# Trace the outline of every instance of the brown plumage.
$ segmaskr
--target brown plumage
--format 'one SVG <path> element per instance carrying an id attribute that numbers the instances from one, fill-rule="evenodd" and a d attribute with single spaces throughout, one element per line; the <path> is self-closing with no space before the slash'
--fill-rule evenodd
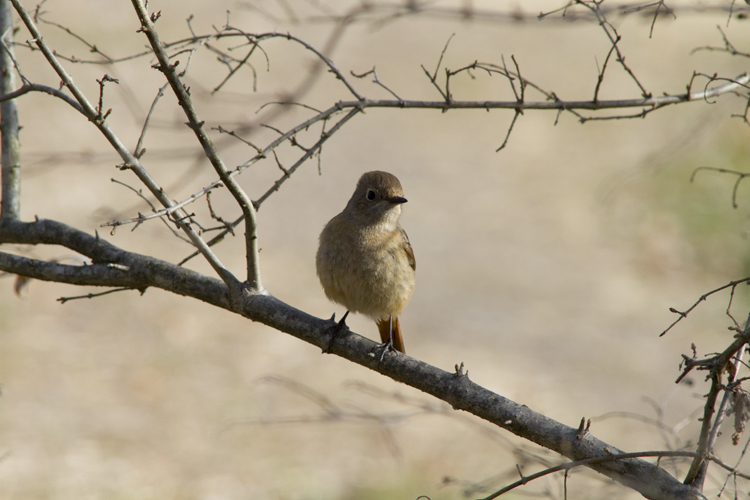
<path id="1" fill-rule="evenodd" d="M 413 250 L 405 232 L 398 223 L 402 204 L 406 202 L 401 185 L 396 177 L 386 172 L 374 171 L 366 173 L 360 178 L 354 193 L 344 210 L 330 221 L 321 232 L 320 243 L 316 258 L 316 269 L 325 293 L 330 300 L 346 307 L 349 311 L 363 314 L 376 321 L 383 343 L 391 341 L 394 348 L 404 353 L 404 347 L 398 317 L 413 293 L 416 265 Z"/>

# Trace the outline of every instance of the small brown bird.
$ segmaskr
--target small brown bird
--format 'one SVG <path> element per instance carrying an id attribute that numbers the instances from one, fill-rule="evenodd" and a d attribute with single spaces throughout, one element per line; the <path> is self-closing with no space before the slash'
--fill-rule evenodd
<path id="1" fill-rule="evenodd" d="M 341 325 L 349 312 L 361 313 L 371 318 L 377 323 L 382 342 L 387 346 L 405 353 L 398 317 L 410 298 L 414 289 L 416 264 L 413 251 L 407 235 L 398 222 L 401 212 L 401 205 L 406 202 L 400 182 L 394 175 L 379 170 L 362 174 L 353 195 L 342 212 L 329 221 L 321 233 L 316 259 L 317 273 L 326 295 L 330 300 L 348 308 Z"/>

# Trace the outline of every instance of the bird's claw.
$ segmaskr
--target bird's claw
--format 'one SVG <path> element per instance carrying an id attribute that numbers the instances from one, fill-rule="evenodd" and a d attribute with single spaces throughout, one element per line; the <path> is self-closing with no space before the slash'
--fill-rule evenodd
<path id="1" fill-rule="evenodd" d="M 382 350 L 378 359 L 378 363 L 382 362 L 385 356 L 386 352 L 391 351 L 396 352 L 396 349 L 394 348 L 392 339 L 391 337 L 388 341 L 377 345 L 372 351 Z"/>

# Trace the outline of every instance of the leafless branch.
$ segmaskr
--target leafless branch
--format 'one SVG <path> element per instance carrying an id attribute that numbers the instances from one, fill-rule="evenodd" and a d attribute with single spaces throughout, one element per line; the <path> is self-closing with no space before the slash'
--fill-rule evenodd
<path id="1" fill-rule="evenodd" d="M 90 299 L 95 298 L 113 293 L 125 291 L 132 290 L 132 288 L 122 287 L 124 288 L 117 288 L 109 290 L 102 292 L 95 293 L 91 293 L 83 295 L 67 297 L 61 297 L 56 300 L 62 304 L 64 304 L 69 301 L 73 300 L 86 299 Z M 146 291 L 143 289 L 142 293 Z"/>
<path id="2" fill-rule="evenodd" d="M 750 277 L 734 281 L 715 289 L 704 294 L 689 308 L 685 311 L 679 311 L 670 307 L 670 311 L 679 315 L 679 318 L 673 322 L 670 326 L 661 333 L 660 336 L 664 335 L 696 308 L 696 307 L 710 296 L 720 291 L 730 288 L 733 290 L 739 285 L 743 283 L 750 283 Z"/>
<path id="3" fill-rule="evenodd" d="M 72 98 L 60 90 L 50 87 L 38 84 L 28 83 L 14 91 L 0 96 L 0 102 L 11 100 L 21 96 L 29 92 L 42 92 L 60 99 L 64 101 L 79 112 L 85 116 L 85 113 L 81 105 Z"/>
<path id="4" fill-rule="evenodd" d="M 373 76 L 373 82 L 381 87 L 391 94 L 395 98 L 400 100 L 400 97 L 394 92 L 380 81 L 377 75 L 377 72 L 374 66 L 371 70 L 364 73 L 358 75 L 351 71 L 350 74 L 356 78 L 363 78 L 371 73 Z"/>
<path id="5" fill-rule="evenodd" d="M 720 26 L 717 26 L 717 28 L 721 34 L 724 45 L 724 47 L 715 47 L 709 46 L 699 47 L 694 49 L 689 53 L 693 54 L 700 51 L 718 52 L 722 52 L 727 53 L 733 56 L 738 56 L 748 58 L 750 58 L 750 52 L 743 52 L 739 50 L 732 44 L 727 36 Z"/>
<path id="6" fill-rule="evenodd" d="M 159 201 L 166 207 L 172 206 L 173 202 L 143 167 L 135 156 L 130 153 L 111 129 L 105 120 L 97 118 L 97 112 L 85 96 L 74 83 L 51 50 L 44 41 L 43 37 L 30 17 L 18 0 L 10 0 L 26 27 L 33 37 L 33 42 L 42 53 L 62 81 L 63 85 L 69 89 L 89 120 L 95 125 L 121 157 L 127 167 L 133 171 Z M 217 273 L 229 284 L 237 283 L 236 279 L 221 263 L 215 255 L 195 231 L 187 223 L 178 222 L 179 227 L 184 231 Z"/>
<path id="7" fill-rule="evenodd" d="M 692 174 L 690 180 L 691 184 L 693 182 L 698 172 L 703 170 L 710 171 L 715 171 L 721 173 L 725 173 L 735 175 L 738 177 L 734 184 L 732 195 L 732 205 L 734 209 L 738 208 L 737 197 L 737 193 L 739 185 L 744 178 L 750 176 L 750 174 L 722 168 L 712 167 L 707 166 L 703 166 L 695 169 Z"/>
<path id="8" fill-rule="evenodd" d="M 684 483 L 700 489 L 706 476 L 709 459 L 724 416 L 724 411 L 729 399 L 729 393 L 725 391 L 725 395 L 717 410 L 716 403 L 719 393 L 726 388 L 722 383 L 723 372 L 728 371 L 728 383 L 733 382 L 738 367 L 740 363 L 742 350 L 750 337 L 750 316 L 744 330 L 730 346 L 723 352 L 706 360 L 695 361 L 683 356 L 685 367 L 681 378 L 693 368 L 710 371 L 708 377 L 711 381 L 711 386 L 706 400 L 696 455 L 685 478 Z M 728 366 L 734 357 L 733 369 L 727 370 Z M 716 419 L 712 420 L 715 413 Z"/>
<path id="9" fill-rule="evenodd" d="M 247 285 L 251 291 L 258 293 L 264 293 L 260 275 L 258 247 L 256 234 L 257 226 L 254 206 L 240 186 L 230 175 L 210 138 L 204 128 L 204 122 L 200 120 L 187 90 L 180 80 L 175 69 L 159 37 L 154 24 L 155 19 L 149 15 L 140 0 L 131 0 L 141 23 L 141 29 L 147 37 L 160 65 L 160 69 L 167 79 L 180 104 L 188 119 L 189 126 L 194 132 L 204 151 L 223 183 L 228 189 L 240 206 L 244 216 L 245 225 L 247 280 Z"/>
<path id="10" fill-rule="evenodd" d="M 518 487 L 526 484 L 534 480 L 559 471 L 568 471 L 576 467 L 590 465 L 595 463 L 620 460 L 629 458 L 654 457 L 692 457 L 696 456 L 696 452 L 678 451 L 644 451 L 646 452 L 623 453 L 616 453 L 601 457 L 589 458 L 561 464 L 528 476 L 521 475 L 521 479 L 480 500 L 492 500 Z"/>
<path id="11" fill-rule="evenodd" d="M 164 94 L 164 91 L 169 84 L 167 83 L 162 86 L 158 91 L 152 103 L 148 113 L 144 121 L 139 138 L 133 153 L 136 158 L 140 159 L 146 151 L 146 149 L 142 147 L 145 139 L 145 135 L 152 116 L 155 110 L 157 103 Z"/>

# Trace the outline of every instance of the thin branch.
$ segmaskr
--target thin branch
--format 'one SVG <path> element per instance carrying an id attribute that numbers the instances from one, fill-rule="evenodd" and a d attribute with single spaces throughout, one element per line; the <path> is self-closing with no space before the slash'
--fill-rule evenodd
<path id="1" fill-rule="evenodd" d="M 146 151 L 142 146 L 145 139 L 145 135 L 156 107 L 157 103 L 164 94 L 164 91 L 169 84 L 165 83 L 158 91 L 151 105 L 143 125 L 140 135 L 133 153 L 136 158 L 140 159 Z"/>
<path id="2" fill-rule="evenodd" d="M 240 206 L 244 216 L 246 229 L 245 235 L 247 276 L 246 281 L 250 290 L 256 293 L 264 293 L 260 275 L 258 246 L 256 233 L 257 227 L 255 209 L 244 191 L 230 175 L 210 138 L 204 128 L 204 123 L 198 116 L 187 89 L 180 80 L 174 65 L 170 63 L 170 59 L 156 31 L 153 18 L 149 16 L 140 0 L 131 0 L 142 26 L 141 31 L 146 35 L 157 58 L 162 72 L 166 77 L 182 108 L 188 120 L 188 124 L 195 134 L 203 149 L 206 156 L 210 161 L 222 181 Z"/>
<path id="3" fill-rule="evenodd" d="M 35 21 L 38 22 L 56 27 L 82 43 L 88 48 L 90 53 L 100 54 L 105 59 L 104 63 L 114 63 L 113 59 L 102 52 L 95 44 L 91 44 L 81 36 L 61 24 L 44 19 L 41 14 L 37 12 L 35 16 Z"/>
<path id="4" fill-rule="evenodd" d="M 612 45 L 612 50 L 616 52 L 617 56 L 616 60 L 635 83 L 639 87 L 644 98 L 649 98 L 652 94 L 646 90 L 637 78 L 634 73 L 625 62 L 625 58 L 618 47 L 618 43 L 621 38 L 614 26 L 606 19 L 606 16 L 600 5 L 603 2 L 594 0 L 590 2 L 580 1 L 574 2 L 578 5 L 583 6 L 593 12 L 596 17 L 599 24 L 604 31 Z"/>
<path id="5" fill-rule="evenodd" d="M 615 51 L 617 42 L 619 42 L 620 38 L 618 38 L 611 48 L 606 57 L 601 69 L 598 73 L 597 83 L 595 87 L 593 102 L 598 102 L 600 98 L 598 98 L 601 85 L 604 79 L 604 75 L 608 64 L 614 51 Z"/>
<path id="6" fill-rule="evenodd" d="M 703 166 L 695 169 L 692 174 L 690 180 L 691 184 L 693 182 L 698 172 L 702 170 L 715 171 L 721 173 L 725 173 L 732 174 L 738 176 L 738 177 L 734 184 L 732 195 L 732 204 L 733 208 L 738 209 L 737 197 L 737 193 L 739 185 L 743 179 L 750 176 L 750 173 L 745 173 L 727 169 L 714 167 Z"/>
<path id="7" fill-rule="evenodd" d="M 363 78 L 371 73 L 373 76 L 373 83 L 377 84 L 388 92 L 397 99 L 401 100 L 401 98 L 394 92 L 380 81 L 377 75 L 376 69 L 375 65 L 371 70 L 362 74 L 356 74 L 352 71 L 349 73 L 356 78 Z"/>
<path id="8" fill-rule="evenodd" d="M 249 36 L 245 36 L 248 40 L 252 47 L 240 61 L 236 61 L 237 65 L 233 68 L 230 67 L 230 71 L 225 77 L 211 92 L 211 95 L 219 91 L 229 80 L 238 71 L 246 64 L 252 68 L 247 62 L 254 53 L 255 49 L 259 47 L 259 44 Z M 256 74 L 255 73 L 254 68 L 252 73 Z M 255 83 L 254 86 L 255 89 Z"/>
<path id="9" fill-rule="evenodd" d="M 123 287 L 96 293 L 91 293 L 83 295 L 67 297 L 61 297 L 56 300 L 62 304 L 72 300 L 89 299 L 96 298 L 102 296 L 123 291 L 134 290 L 131 288 Z"/>
<path id="10" fill-rule="evenodd" d="M 730 288 L 735 289 L 739 284 L 746 283 L 750 283 L 750 277 L 734 281 L 710 291 L 700 296 L 700 298 L 689 308 L 685 311 L 679 311 L 674 308 L 670 307 L 669 311 L 679 315 L 679 318 L 676 320 L 659 335 L 660 337 L 664 335 L 696 308 L 696 307 L 710 296 L 720 291 Z"/>
<path id="11" fill-rule="evenodd" d="M 95 125 L 121 157 L 126 167 L 132 170 L 164 207 L 172 206 L 173 202 L 143 167 L 135 156 L 130 153 L 110 128 L 106 121 L 97 119 L 97 112 L 64 69 L 52 51 L 44 41 L 43 37 L 30 17 L 18 0 L 10 0 L 26 27 L 34 38 L 28 43 L 34 43 L 60 78 L 63 85 L 69 89 L 82 108 L 88 119 Z M 178 226 L 185 232 L 193 243 L 219 276 L 228 284 L 236 284 L 237 280 L 223 265 L 216 256 L 187 222 L 177 222 Z"/>
<path id="12" fill-rule="evenodd" d="M 745 326 L 745 330 L 738 337 L 724 352 L 705 361 L 699 368 L 710 370 L 711 387 L 706 400 L 696 455 L 685 478 L 684 483 L 701 489 L 707 472 L 708 462 L 706 458 L 710 456 L 722 422 L 724 417 L 724 412 L 729 399 L 729 392 L 725 391 L 724 397 L 717 410 L 715 407 L 718 395 L 725 387 L 721 381 L 730 359 L 734 358 L 734 371 L 729 371 L 728 383 L 732 383 L 738 367 L 741 362 L 742 351 L 750 334 L 750 315 Z M 699 363 L 690 363 L 686 361 L 685 374 L 694 366 L 698 366 Z M 711 420 L 716 413 L 716 421 Z"/>
<path id="13" fill-rule="evenodd" d="M 511 133 L 518 117 L 522 113 L 520 110 L 516 109 L 514 116 L 508 129 L 504 140 L 500 147 L 495 150 L 495 152 L 498 152 L 506 147 L 507 144 Z"/>
<path id="14" fill-rule="evenodd" d="M 439 70 L 442 63 L 443 58 L 452 38 L 456 35 L 453 33 L 449 38 L 446 43 L 444 47 L 438 60 L 434 74 L 432 74 L 422 65 L 421 67 L 432 83 L 443 97 L 446 102 L 449 102 L 450 98 L 449 95 L 444 92 L 437 83 L 437 75 Z"/>
<path id="15" fill-rule="evenodd" d="M 146 215 L 141 214 L 137 217 L 128 219 L 114 220 L 100 224 L 100 227 L 117 227 L 123 225 L 136 223 L 138 225 L 142 223 L 157 218 L 170 217 L 176 212 L 182 209 L 187 205 L 194 202 L 201 197 L 208 194 L 212 190 L 223 186 L 222 181 L 217 181 L 193 194 L 184 200 L 170 207 L 159 210 L 152 206 L 154 212 Z M 113 179 L 112 179 L 113 182 L 119 182 Z"/>
<path id="16" fill-rule="evenodd" d="M 0 102 L 2 102 L 16 98 L 29 92 L 42 92 L 50 95 L 59 98 L 71 106 L 86 117 L 86 114 L 82 106 L 70 96 L 59 90 L 54 88 L 38 84 L 30 83 L 23 84 L 23 86 L 16 90 L 0 96 Z"/>
<path id="17" fill-rule="evenodd" d="M 108 110 L 107 112 L 103 114 L 104 98 L 104 90 L 106 82 L 111 82 L 119 84 L 119 81 L 105 74 L 101 80 L 96 80 L 100 88 L 98 105 L 96 109 L 97 115 L 97 120 L 102 121 L 108 117 L 112 110 Z"/>
<path id="18" fill-rule="evenodd" d="M 690 53 L 691 55 L 699 51 L 720 52 L 724 52 L 729 54 L 733 56 L 739 56 L 743 57 L 750 58 L 750 52 L 741 52 L 732 44 L 727 36 L 720 26 L 717 26 L 717 28 L 721 34 L 724 43 L 724 47 L 716 47 L 708 46 L 700 47 L 693 49 Z"/>
<path id="19" fill-rule="evenodd" d="M 616 453 L 601 457 L 588 458 L 571 462 L 567 462 L 544 470 L 528 476 L 521 475 L 521 479 L 480 500 L 492 500 L 516 488 L 541 477 L 560 471 L 568 471 L 576 467 L 584 466 L 603 462 L 623 460 L 629 458 L 652 457 L 692 457 L 696 456 L 696 452 L 680 451 L 648 451 L 644 452 L 624 453 Z"/>
<path id="20" fill-rule="evenodd" d="M 703 91 L 671 95 L 667 94 L 662 96 L 634 99 L 587 101 L 566 101 L 558 98 L 550 101 L 526 101 L 521 104 L 517 101 L 428 101 L 406 100 L 386 100 L 364 99 L 360 101 L 340 101 L 330 108 L 319 115 L 312 118 L 287 133 L 280 141 L 315 122 L 337 111 L 349 108 L 408 108 L 445 110 L 452 109 L 501 109 L 542 110 L 595 110 L 629 108 L 649 108 L 653 110 L 674 104 L 698 100 L 704 100 L 733 92 L 739 88 L 749 88 L 750 74 L 744 73 L 726 83 Z M 641 114 L 626 117 L 637 117 Z"/>
<path id="21" fill-rule="evenodd" d="M 259 199 L 253 202 L 257 211 L 265 200 L 278 190 L 283 183 L 308 159 L 321 149 L 324 143 L 351 118 L 361 111 L 359 108 L 354 108 L 338 122 L 327 132 L 322 133 L 320 139 L 310 148 L 305 153 L 301 158 L 285 171 L 284 175 L 274 182 L 273 186 L 266 191 Z M 223 240 L 226 235 L 243 220 L 244 215 L 230 223 L 229 227 L 210 240 L 207 245 L 213 245 Z M 193 252 L 178 263 L 182 265 L 199 254 Z M 271 145 L 263 151 L 271 150 Z M 288 132 L 283 137 L 287 136 Z"/>
<path id="22" fill-rule="evenodd" d="M 151 201 L 144 195 L 140 189 L 136 189 L 133 187 L 123 182 L 113 178 L 110 181 L 119 184 L 131 190 L 151 207 L 152 211 L 156 213 L 157 209 Z M 190 240 L 181 235 L 163 216 L 161 219 L 167 228 L 172 232 L 174 236 L 188 243 L 191 243 Z M 112 224 L 113 227 L 112 232 L 113 234 L 117 226 L 116 224 Z M 138 222 L 131 232 L 143 221 L 136 221 Z"/>

